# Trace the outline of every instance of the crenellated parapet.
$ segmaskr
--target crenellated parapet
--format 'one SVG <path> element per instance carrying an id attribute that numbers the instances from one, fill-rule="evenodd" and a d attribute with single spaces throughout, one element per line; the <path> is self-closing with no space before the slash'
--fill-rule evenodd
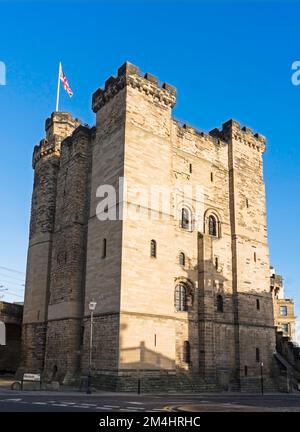
<path id="1" fill-rule="evenodd" d="M 242 143 L 260 152 L 264 152 L 266 148 L 266 138 L 258 133 L 254 133 L 252 129 L 247 127 L 241 127 L 240 123 L 234 119 L 230 119 L 222 125 L 222 129 L 215 128 L 208 133 L 213 136 L 221 139 L 229 143 L 232 139 Z"/>
<path id="2" fill-rule="evenodd" d="M 62 141 L 73 133 L 73 131 L 82 123 L 77 119 L 72 117 L 70 113 L 64 112 L 53 112 L 50 118 L 47 119 L 45 123 L 46 138 L 42 139 L 39 144 L 34 147 L 32 163 L 33 168 L 35 168 L 36 164 L 40 159 L 47 158 L 51 156 L 60 157 L 61 145 Z"/>
<path id="3" fill-rule="evenodd" d="M 100 88 L 93 94 L 92 103 L 92 108 L 95 113 L 100 109 L 119 92 L 127 86 L 129 86 L 139 91 L 152 98 L 154 103 L 158 103 L 164 106 L 173 108 L 176 102 L 176 88 L 169 84 L 164 83 L 160 86 L 158 79 L 150 73 L 142 74 L 138 67 L 128 62 L 126 62 L 119 68 L 117 77 L 112 76 L 106 80 L 104 88 Z"/>
<path id="4" fill-rule="evenodd" d="M 82 122 L 78 119 L 73 117 L 70 113 L 66 112 L 52 112 L 51 117 L 46 120 L 45 125 L 46 137 L 49 141 L 53 137 L 64 138 L 72 133 Z"/>
<path id="5" fill-rule="evenodd" d="M 202 138 L 205 142 L 206 141 L 210 142 L 217 146 L 224 145 L 226 144 L 222 138 L 211 134 L 199 129 L 199 128 L 190 125 L 186 123 L 184 123 L 174 118 L 173 119 L 173 123 L 176 128 L 176 132 L 179 137 L 183 138 L 184 136 L 191 135 Z"/>
<path id="6" fill-rule="evenodd" d="M 56 145 L 50 142 L 46 139 L 42 139 L 39 144 L 34 147 L 32 162 L 32 164 L 33 170 L 40 159 L 45 158 L 52 155 L 59 157 L 60 153 L 60 145 Z"/>

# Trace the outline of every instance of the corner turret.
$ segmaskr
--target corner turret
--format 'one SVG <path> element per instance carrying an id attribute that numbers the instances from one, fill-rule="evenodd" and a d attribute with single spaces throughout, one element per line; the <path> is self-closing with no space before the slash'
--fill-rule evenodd
<path id="1" fill-rule="evenodd" d="M 47 119 L 45 123 L 46 138 L 42 139 L 39 144 L 35 146 L 33 154 L 33 158 L 32 163 L 34 169 L 36 164 L 41 158 L 48 158 L 50 155 L 59 157 L 61 148 L 61 144 L 64 139 L 71 135 L 76 128 L 81 124 L 80 120 L 73 118 L 70 113 L 66 112 L 53 112 L 50 118 Z"/>
<path id="2" fill-rule="evenodd" d="M 235 139 L 235 140 L 243 143 L 254 149 L 263 153 L 266 148 L 266 138 L 262 135 L 258 133 L 254 133 L 252 129 L 245 126 L 241 127 L 240 123 L 234 119 L 230 119 L 222 125 L 222 129 L 215 128 L 208 133 L 213 136 L 221 139 L 229 143 L 231 139 Z"/>
<path id="3" fill-rule="evenodd" d="M 117 77 L 113 76 L 109 77 L 105 82 L 104 88 L 100 88 L 93 94 L 92 103 L 92 108 L 95 113 L 101 108 L 121 90 L 126 86 L 130 86 L 137 89 L 153 98 L 153 101 L 164 105 L 173 108 L 176 102 L 176 88 L 169 84 L 165 83 L 161 85 L 156 77 L 149 73 L 143 74 L 140 71 L 138 67 L 126 61 L 118 70 L 118 74 Z"/>

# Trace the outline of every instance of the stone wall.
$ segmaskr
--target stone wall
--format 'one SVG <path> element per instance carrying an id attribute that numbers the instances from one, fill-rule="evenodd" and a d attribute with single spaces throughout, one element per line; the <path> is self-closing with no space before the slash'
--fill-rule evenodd
<path id="1" fill-rule="evenodd" d="M 57 182 L 60 161 L 61 143 L 80 123 L 77 119 L 73 119 L 69 113 L 53 113 L 50 118 L 46 120 L 45 128 L 46 132 L 46 138 L 42 140 L 39 145 L 35 146 L 33 154 L 34 181 L 31 208 L 30 235 L 27 262 L 22 344 L 22 360 L 19 371 L 26 369 L 27 372 L 42 372 L 44 365 L 46 339 L 46 332 L 50 291 L 52 249 L 56 204 Z"/>
<path id="2" fill-rule="evenodd" d="M 80 125 L 68 139 L 63 141 L 61 148 L 60 167 L 57 181 L 56 210 L 55 224 L 53 237 L 50 288 L 50 294 L 48 308 L 48 319 L 45 361 L 45 377 L 51 378 L 54 374 L 58 379 L 66 383 L 80 370 L 80 344 L 81 322 L 83 315 L 87 231 L 87 225 L 89 210 L 91 153 L 91 130 Z M 57 359 L 57 352 L 61 353 Z"/>
<path id="3" fill-rule="evenodd" d="M 108 375 L 115 374 L 118 370 L 119 348 L 119 337 L 120 321 L 119 314 L 97 314 L 94 316 L 93 335 L 92 362 L 91 367 L 93 375 L 99 375 L 103 374 Z M 84 337 L 81 364 L 82 371 L 84 374 L 88 374 L 89 362 L 88 355 L 89 357 L 90 329 L 90 318 L 85 318 L 83 323 L 84 327 Z"/>

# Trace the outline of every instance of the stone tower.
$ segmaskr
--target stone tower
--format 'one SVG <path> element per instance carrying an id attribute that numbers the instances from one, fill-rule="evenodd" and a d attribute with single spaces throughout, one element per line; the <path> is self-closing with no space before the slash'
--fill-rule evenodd
<path id="1" fill-rule="evenodd" d="M 73 132 L 80 123 L 68 113 L 53 113 L 51 118 L 47 119 L 45 124 L 46 138 L 42 140 L 39 145 L 35 146 L 33 156 L 34 182 L 32 200 L 29 245 L 28 249 L 25 300 L 23 322 L 23 353 L 22 368 L 33 371 L 43 371 L 45 356 L 45 349 L 48 315 L 48 309 L 50 289 L 51 264 L 56 202 L 57 182 L 60 160 L 61 142 Z"/>
<path id="2" fill-rule="evenodd" d="M 23 341 L 27 369 L 43 371 L 45 379 L 67 382 L 87 372 L 90 334 L 89 301 L 95 300 L 92 370 L 95 382 L 102 388 L 117 389 L 135 389 L 139 377 L 144 389 L 182 388 L 197 389 L 252 389 L 259 385 L 260 363 L 264 363 L 266 377 L 272 377 L 272 358 L 275 347 L 272 300 L 269 290 L 269 254 L 266 225 L 266 213 L 262 155 L 265 148 L 265 139 L 232 119 L 207 134 L 174 119 L 171 112 L 176 102 L 176 89 L 167 83 L 160 85 L 157 79 L 149 73 L 142 75 L 136 66 L 126 62 L 119 70 L 116 77 L 110 77 L 103 88 L 94 93 L 92 106 L 96 116 L 95 128 L 82 127 L 66 113 L 55 113 L 47 123 L 47 140 L 52 143 L 50 154 L 43 150 L 43 142 L 35 149 L 34 162 L 36 177 L 33 197 L 31 231 L 28 263 Z M 152 199 L 153 186 L 158 192 L 158 200 Z M 116 200 L 106 200 L 108 194 Z"/>

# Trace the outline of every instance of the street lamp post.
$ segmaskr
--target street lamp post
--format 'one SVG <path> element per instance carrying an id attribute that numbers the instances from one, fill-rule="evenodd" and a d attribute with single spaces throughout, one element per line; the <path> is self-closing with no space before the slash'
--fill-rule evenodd
<path id="1" fill-rule="evenodd" d="M 95 310 L 97 304 L 95 301 L 91 301 L 89 304 L 90 316 L 90 332 L 89 351 L 89 360 L 88 377 L 87 390 L 87 394 L 91 394 L 91 374 L 92 356 L 93 336 L 93 314 Z"/>
<path id="2" fill-rule="evenodd" d="M 262 361 L 260 365 L 261 377 L 261 393 L 263 397 L 264 394 L 264 382 L 263 371 L 263 367 L 264 365 Z"/>
<path id="3" fill-rule="evenodd" d="M 289 372 L 288 368 L 286 368 L 286 372 L 287 386 L 287 391 L 289 394 L 290 390 L 290 383 L 289 376 Z"/>

